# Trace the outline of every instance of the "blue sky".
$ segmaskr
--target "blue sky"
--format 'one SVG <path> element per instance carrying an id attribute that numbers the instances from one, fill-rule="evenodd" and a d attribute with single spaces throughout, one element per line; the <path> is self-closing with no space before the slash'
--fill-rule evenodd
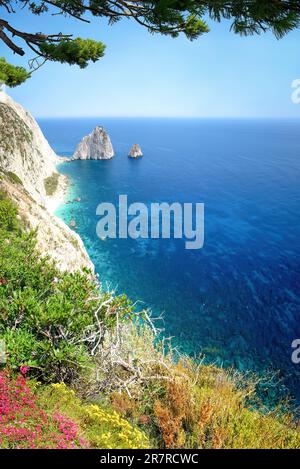
<path id="1" fill-rule="evenodd" d="M 176 39 L 151 34 L 131 21 L 125 20 L 111 27 L 102 20 L 93 19 L 90 25 L 56 16 L 46 15 L 37 18 L 23 12 L 18 15 L 9 15 L 10 22 L 17 28 L 30 31 L 63 32 L 76 32 L 75 36 L 90 37 L 104 42 L 107 46 L 105 58 L 83 70 L 65 65 L 50 63 L 35 73 L 27 83 L 9 92 L 13 97 L 24 105 L 37 117 L 92 116 L 152 116 L 181 117 L 300 117 L 300 106 L 291 102 L 291 82 L 300 77 L 299 47 L 300 41 L 300 31 L 293 32 L 279 42 L 270 34 L 246 38 L 237 36 L 229 31 L 229 23 L 216 24 L 210 21 L 211 32 L 192 43 L 183 37 Z M 12 54 L 0 43 L 0 56 L 5 56 L 10 62 L 27 65 L 27 59 L 20 59 Z"/>

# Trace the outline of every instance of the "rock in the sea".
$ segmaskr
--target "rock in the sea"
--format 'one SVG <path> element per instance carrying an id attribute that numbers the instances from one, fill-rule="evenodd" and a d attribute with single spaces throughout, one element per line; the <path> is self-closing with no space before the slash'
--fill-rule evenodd
<path id="1" fill-rule="evenodd" d="M 109 136 L 106 132 L 103 127 L 97 126 L 92 132 L 92 133 L 84 137 L 78 145 L 73 156 L 72 160 L 85 160 L 89 159 L 94 160 L 110 159 L 114 156 L 114 152 L 111 141 Z"/>
<path id="2" fill-rule="evenodd" d="M 138 158 L 143 156 L 143 154 L 141 148 L 139 144 L 134 144 L 131 149 L 128 155 L 129 157 L 134 158 Z"/>

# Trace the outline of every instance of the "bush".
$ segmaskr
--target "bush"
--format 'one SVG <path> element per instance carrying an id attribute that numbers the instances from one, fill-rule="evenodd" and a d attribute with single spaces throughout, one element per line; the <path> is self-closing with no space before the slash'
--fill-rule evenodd
<path id="1" fill-rule="evenodd" d="M 185 364 L 186 377 L 179 377 L 162 385 L 161 396 L 155 400 L 153 408 L 154 420 L 161 438 L 161 443 L 166 448 L 241 449 L 263 449 L 300 448 L 300 434 L 291 414 L 282 413 L 281 407 L 265 415 L 253 409 L 247 409 L 246 404 L 247 395 L 252 391 L 252 382 L 242 390 L 238 389 L 234 379 L 230 379 L 227 373 L 214 367 L 204 366 L 198 368 L 196 374 L 194 364 L 188 360 Z M 182 364 L 173 366 L 181 370 Z"/>
<path id="2" fill-rule="evenodd" d="M 0 371 L 0 447 L 7 449 L 26 449 L 49 448 L 65 449 L 86 447 L 87 443 L 82 437 L 80 433 L 79 427 L 76 423 L 60 413 L 54 413 L 50 415 L 46 413 L 35 397 L 26 381 L 25 377 L 19 374 L 15 378 L 11 377 L 7 371 Z M 25 373 L 26 369 L 21 369 Z"/>
<path id="3" fill-rule="evenodd" d="M 44 180 L 44 184 L 46 192 L 46 193 L 48 196 L 52 196 L 56 191 L 58 186 L 59 176 L 59 174 L 57 173 L 53 173 L 53 174 Z"/>
<path id="4" fill-rule="evenodd" d="M 44 386 L 25 378 L 28 368 L 23 366 L 21 372 L 14 377 L 7 371 L 0 371 L 0 448 L 11 449 L 42 449 L 104 448 L 112 449 L 135 448 L 149 448 L 149 442 L 146 436 L 138 429 L 132 425 L 113 410 L 103 408 L 94 404 L 84 404 L 75 394 L 73 390 L 67 388 L 63 383 Z"/>
<path id="5" fill-rule="evenodd" d="M 16 219 L 17 211 L 17 210 L 14 204 L 8 199 L 4 193 L 0 191 L 0 229 L 4 232 L 12 232 L 17 230 L 18 226 L 17 217 Z"/>
<path id="6" fill-rule="evenodd" d="M 90 365 L 89 354 L 93 348 L 98 334 L 100 321 L 103 323 L 103 332 L 106 327 L 112 327 L 117 319 L 112 312 L 119 312 L 120 319 L 131 313 L 132 307 L 125 296 L 113 297 L 107 293 L 101 293 L 89 272 L 62 273 L 46 258 L 41 258 L 35 247 L 35 233 L 22 233 L 16 216 L 17 212 L 15 206 L 7 199 L 2 196 L 0 203 L 0 244 L 1 248 L 0 265 L 0 336 L 6 341 L 9 354 L 8 359 L 11 367 L 16 370 L 25 362 L 42 381 L 65 381 L 69 383 L 78 376 L 83 367 Z M 107 301 L 111 307 L 107 315 Z M 94 341 L 90 340 L 93 335 Z"/>
<path id="7" fill-rule="evenodd" d="M 43 407 L 54 413 L 58 411 L 67 415 L 78 423 L 81 428 L 84 428 L 84 436 L 86 440 L 91 448 L 114 449 L 124 449 L 149 448 L 149 441 L 145 434 L 136 427 L 132 425 L 114 410 L 95 404 L 83 404 L 75 394 L 73 390 L 71 390 L 63 383 L 57 383 L 43 388 L 40 392 L 39 401 Z"/>

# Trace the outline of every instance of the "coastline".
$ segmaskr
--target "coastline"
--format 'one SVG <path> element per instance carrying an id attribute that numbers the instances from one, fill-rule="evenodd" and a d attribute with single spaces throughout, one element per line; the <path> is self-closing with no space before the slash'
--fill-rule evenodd
<path id="1" fill-rule="evenodd" d="M 95 274 L 95 267 L 79 234 L 70 227 L 66 221 L 58 215 L 56 213 L 60 206 L 65 205 L 69 191 L 72 185 L 69 177 L 63 174 L 59 171 L 59 167 L 62 161 L 58 161 L 56 168 L 56 171 L 59 176 L 58 183 L 55 193 L 51 196 L 47 196 L 45 202 L 45 207 L 46 211 L 50 216 L 52 224 L 58 228 L 54 241 L 55 246 L 52 257 L 53 257 L 62 271 L 70 270 L 71 271 L 75 271 L 84 267 L 91 271 L 93 277 L 96 279 Z M 63 233 L 64 242 L 68 243 L 68 260 L 66 263 L 66 256 L 62 253 L 64 252 L 57 247 L 57 236 L 60 237 Z"/>
<path id="2" fill-rule="evenodd" d="M 59 179 L 57 188 L 55 192 L 52 196 L 47 196 L 46 199 L 45 204 L 48 211 L 51 215 L 54 215 L 59 206 L 64 203 L 68 190 L 69 186 L 69 182 L 68 177 L 62 174 L 57 170 L 57 171 L 59 175 Z"/>

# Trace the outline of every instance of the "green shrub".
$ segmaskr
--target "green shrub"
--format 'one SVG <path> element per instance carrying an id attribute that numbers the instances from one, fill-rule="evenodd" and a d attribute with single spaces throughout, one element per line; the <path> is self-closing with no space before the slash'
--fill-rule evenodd
<path id="1" fill-rule="evenodd" d="M 134 404 L 134 413 L 144 417 L 139 419 L 143 425 L 154 438 L 158 447 L 170 449 L 182 448 L 199 449 L 259 449 L 300 448 L 300 435 L 299 428 L 292 415 L 287 412 L 283 413 L 281 407 L 267 414 L 246 407 L 246 401 L 248 393 L 253 391 L 251 383 L 241 391 L 237 388 L 235 380 L 229 377 L 228 373 L 214 367 L 204 365 L 196 367 L 192 360 L 187 359 L 184 364 L 169 364 L 167 375 L 160 371 L 161 379 L 157 379 L 155 385 L 146 382 L 141 396 L 133 396 L 131 400 Z M 123 411 L 131 407 L 127 397 L 127 403 Z"/>
<path id="2" fill-rule="evenodd" d="M 8 199 L 4 193 L 0 191 L 0 230 L 9 232 L 16 231 L 19 225 L 16 217 L 17 213 L 17 209 L 13 203 Z"/>
<path id="3" fill-rule="evenodd" d="M 48 381 L 63 381 L 70 382 L 76 378 L 82 368 L 88 365 L 90 352 L 95 345 L 87 338 L 99 330 L 98 321 L 102 321 L 105 327 L 113 327 L 117 318 L 113 315 L 107 315 L 106 300 L 110 301 L 110 310 L 120 311 L 120 317 L 131 314 L 132 308 L 125 295 L 110 299 L 110 294 L 100 292 L 89 272 L 61 273 L 49 259 L 40 257 L 36 249 L 35 233 L 23 233 L 17 230 L 18 224 L 16 207 L 3 195 L 0 201 L 0 312 L 0 335 L 6 339 L 9 352 L 9 363 L 16 370 L 24 363 L 28 363 L 41 379 Z M 94 312 L 97 311 L 97 320 Z"/>
<path id="4" fill-rule="evenodd" d="M 9 171 L 9 172 L 4 173 L 6 174 L 6 175 L 11 181 L 16 183 L 20 185 L 23 185 L 22 181 L 17 174 L 14 173 Z"/>
<path id="5" fill-rule="evenodd" d="M 45 410 L 51 413 L 59 412 L 67 416 L 76 422 L 83 431 L 84 438 L 89 444 L 90 448 L 109 449 L 124 449 L 149 448 L 150 444 L 146 435 L 134 425 L 131 424 L 118 413 L 111 408 L 96 404 L 84 403 L 76 396 L 75 392 L 62 383 L 58 383 L 50 386 L 42 387 L 38 390 L 39 402 Z"/>
<path id="6" fill-rule="evenodd" d="M 58 185 L 59 178 L 59 174 L 57 173 L 53 173 L 53 174 L 45 179 L 44 182 L 45 189 L 48 196 L 51 196 L 56 192 Z"/>

